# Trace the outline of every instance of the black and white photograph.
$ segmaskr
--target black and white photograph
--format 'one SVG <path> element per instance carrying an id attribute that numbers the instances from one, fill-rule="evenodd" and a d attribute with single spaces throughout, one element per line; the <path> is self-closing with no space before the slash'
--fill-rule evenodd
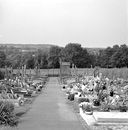
<path id="1" fill-rule="evenodd" d="M 128 0 L 0 0 L 0 130 L 128 130 Z"/>

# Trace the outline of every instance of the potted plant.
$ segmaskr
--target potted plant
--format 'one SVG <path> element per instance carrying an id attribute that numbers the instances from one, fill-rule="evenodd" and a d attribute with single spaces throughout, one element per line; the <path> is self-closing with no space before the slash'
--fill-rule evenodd
<path id="1" fill-rule="evenodd" d="M 120 113 L 121 112 L 127 112 L 127 106 L 126 105 L 123 105 L 119 106 Z"/>
<path id="2" fill-rule="evenodd" d="M 93 99 L 93 105 L 96 106 L 100 106 L 100 100 L 96 99 Z"/>
<path id="3" fill-rule="evenodd" d="M 69 100 L 72 101 L 74 100 L 74 94 L 69 94 L 68 97 Z"/>
<path id="4" fill-rule="evenodd" d="M 125 103 L 125 98 L 123 101 L 119 106 L 120 113 L 121 112 L 127 112 L 127 107 Z"/>
<path id="5" fill-rule="evenodd" d="M 91 104 L 87 102 L 83 103 L 82 103 L 81 107 L 84 113 L 88 115 L 92 115 L 93 113 L 93 111 L 92 104 Z"/>

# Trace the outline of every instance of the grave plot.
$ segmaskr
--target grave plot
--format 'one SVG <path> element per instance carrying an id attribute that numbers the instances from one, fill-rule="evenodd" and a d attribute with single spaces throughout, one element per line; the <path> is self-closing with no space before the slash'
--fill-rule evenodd
<path id="1" fill-rule="evenodd" d="M 92 76 L 84 75 L 78 78 L 80 79 L 75 82 L 67 77 L 65 80 L 65 84 L 62 85 L 62 90 L 66 93 L 67 97 L 70 101 L 76 102 L 81 116 L 86 122 L 89 126 L 93 126 L 97 125 L 101 126 L 102 125 L 109 126 L 109 125 L 113 126 L 114 125 L 118 126 L 122 125 L 128 128 L 128 111 L 127 113 L 128 107 L 128 81 L 120 78 L 114 79 L 113 80 L 103 76 L 101 73 L 97 73 L 99 74 Z M 70 82 L 73 81 L 72 83 Z"/>

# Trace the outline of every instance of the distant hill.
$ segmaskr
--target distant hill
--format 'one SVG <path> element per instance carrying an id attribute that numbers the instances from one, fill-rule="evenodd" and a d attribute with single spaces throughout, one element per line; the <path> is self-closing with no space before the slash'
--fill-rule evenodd
<path id="1" fill-rule="evenodd" d="M 40 49 L 46 52 L 50 50 L 49 49 L 53 46 L 55 45 L 45 44 L 0 44 L 0 46 L 14 47 L 24 52 L 31 51 L 38 51 L 36 50 Z"/>
<path id="2" fill-rule="evenodd" d="M 45 52 L 48 52 L 51 47 L 55 45 L 49 44 L 0 44 L 0 46 L 5 46 L 14 48 L 12 47 L 14 47 L 22 51 L 23 52 L 34 52 L 38 50 L 39 49 L 40 49 Z M 103 48 L 86 48 L 89 53 L 92 54 L 99 54 L 99 51 L 105 49 Z"/>

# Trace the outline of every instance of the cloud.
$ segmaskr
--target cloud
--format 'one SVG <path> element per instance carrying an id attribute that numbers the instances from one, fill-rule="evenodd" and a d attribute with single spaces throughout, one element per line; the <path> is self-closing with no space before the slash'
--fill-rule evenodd
<path id="1" fill-rule="evenodd" d="M 0 34 L 0 38 L 2 38 L 4 36 Z"/>

